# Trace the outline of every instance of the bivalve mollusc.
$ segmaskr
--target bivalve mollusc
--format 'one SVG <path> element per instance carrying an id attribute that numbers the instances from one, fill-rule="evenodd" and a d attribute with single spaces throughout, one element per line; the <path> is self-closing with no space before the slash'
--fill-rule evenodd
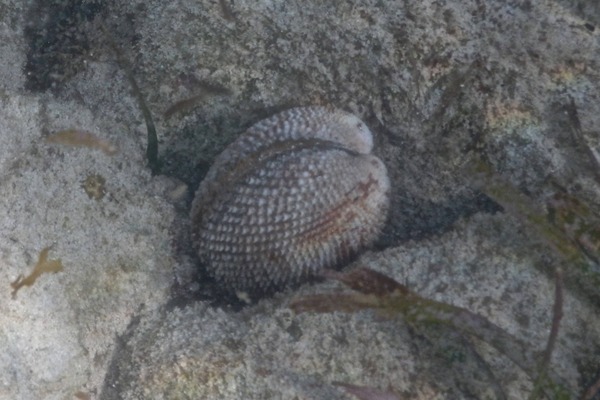
<path id="1" fill-rule="evenodd" d="M 389 205 L 390 183 L 384 163 L 371 153 L 373 142 L 371 131 L 360 119 L 344 111 L 325 107 L 304 107 L 287 110 L 253 125 L 219 155 L 196 192 L 191 211 L 193 243 L 200 258 L 211 275 L 226 289 L 233 292 L 260 295 L 298 284 L 315 276 L 323 269 L 343 265 L 377 238 L 385 222 Z"/>

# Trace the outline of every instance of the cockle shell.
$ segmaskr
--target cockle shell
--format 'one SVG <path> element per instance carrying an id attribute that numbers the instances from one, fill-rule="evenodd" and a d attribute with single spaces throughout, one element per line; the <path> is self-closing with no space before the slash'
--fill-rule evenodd
<path id="1" fill-rule="evenodd" d="M 196 192 L 191 211 L 193 242 L 200 258 L 210 274 L 228 290 L 239 293 L 266 293 L 299 283 L 318 274 L 320 270 L 341 265 L 376 239 L 385 221 L 389 204 L 389 180 L 383 161 L 370 153 L 373 145 L 372 133 L 361 120 L 349 113 L 325 107 L 306 107 L 287 110 L 253 125 L 219 155 Z"/>

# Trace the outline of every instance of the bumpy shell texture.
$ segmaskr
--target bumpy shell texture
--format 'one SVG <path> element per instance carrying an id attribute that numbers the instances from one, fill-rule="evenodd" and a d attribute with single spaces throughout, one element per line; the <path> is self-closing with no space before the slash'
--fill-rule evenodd
<path id="1" fill-rule="evenodd" d="M 255 124 L 219 155 L 196 193 L 191 212 L 193 242 L 200 258 L 211 275 L 228 291 L 256 294 L 268 293 L 305 281 L 323 269 L 340 266 L 375 240 L 384 224 L 389 206 L 389 179 L 383 162 L 370 153 L 373 145 L 372 134 L 361 120 L 349 113 L 325 107 L 306 107 L 287 110 Z"/>

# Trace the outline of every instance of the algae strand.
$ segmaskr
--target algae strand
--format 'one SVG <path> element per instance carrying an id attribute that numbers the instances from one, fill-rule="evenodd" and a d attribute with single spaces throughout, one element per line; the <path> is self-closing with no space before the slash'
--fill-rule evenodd
<path id="1" fill-rule="evenodd" d="M 48 254 L 51 247 L 45 247 L 40 253 L 36 264 L 32 272 L 27 277 L 19 276 L 15 281 L 11 282 L 11 287 L 13 288 L 12 297 L 16 298 L 17 291 L 24 286 L 32 286 L 43 273 L 56 273 L 63 270 L 63 266 L 60 259 L 54 260 L 48 260 Z"/>
<path id="2" fill-rule="evenodd" d="M 296 313 L 311 312 L 321 313 L 340 312 L 354 312 L 371 309 L 388 318 L 402 316 L 406 322 L 413 326 L 421 326 L 444 325 L 450 327 L 462 335 L 473 336 L 487 343 L 503 354 L 535 381 L 541 374 L 536 352 L 529 348 L 521 341 L 487 319 L 464 308 L 422 297 L 411 291 L 405 286 L 385 275 L 362 266 L 348 273 L 326 273 L 326 277 L 336 279 L 354 290 L 354 292 L 329 293 L 303 296 L 292 301 L 289 307 Z M 540 391 L 551 398 L 559 398 L 556 394 L 564 392 L 566 386 L 558 375 L 548 368 L 543 375 L 544 379 L 541 383 Z M 562 290 L 556 294 L 562 296 Z M 562 300 L 557 301 L 562 305 Z"/>
<path id="3" fill-rule="evenodd" d="M 147 105 L 144 97 L 136 81 L 130 64 L 110 33 L 103 24 L 101 27 L 105 35 L 110 46 L 116 55 L 118 64 L 121 66 L 131 86 L 133 94 L 136 99 L 141 110 L 147 127 L 147 142 L 146 155 L 150 169 L 153 175 L 157 175 L 160 170 L 160 163 L 158 159 L 158 142 L 156 128 L 150 111 Z"/>
<path id="4" fill-rule="evenodd" d="M 117 152 L 117 148 L 110 142 L 97 136 L 93 133 L 77 129 L 67 129 L 56 133 L 46 137 L 48 143 L 79 147 L 86 147 L 99 150 L 108 155 L 113 155 Z"/>

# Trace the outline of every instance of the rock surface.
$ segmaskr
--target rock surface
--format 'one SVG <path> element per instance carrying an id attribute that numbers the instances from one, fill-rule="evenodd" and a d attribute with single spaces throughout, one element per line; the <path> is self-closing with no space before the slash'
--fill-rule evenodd
<path id="1" fill-rule="evenodd" d="M 334 382 L 373 387 L 410 398 L 527 398 L 533 386 L 532 379 L 488 345 L 444 327 L 435 329 L 408 324 L 402 318 L 386 319 L 368 311 L 351 314 L 295 315 L 287 308 L 292 298 L 306 294 L 340 290 L 338 285 L 328 282 L 283 293 L 237 311 L 225 305 L 196 266 L 187 246 L 188 186 L 193 190 L 221 150 L 249 125 L 280 110 L 300 105 L 329 104 L 351 112 L 365 121 L 375 135 L 374 153 L 386 162 L 393 189 L 390 220 L 378 245 L 357 262 L 392 276 L 422 296 L 461 306 L 490 320 L 535 350 L 544 350 L 553 316 L 554 280 L 551 271 L 562 262 L 525 219 L 481 192 L 481 185 L 464 167 L 476 154 L 543 212 L 556 192 L 565 192 L 585 205 L 591 222 L 600 214 L 600 109 L 600 13 L 592 2 L 559 0 L 521 1 L 436 1 L 406 2 L 371 0 L 332 2 L 249 1 L 99 2 L 80 0 L 28 1 L 0 0 L 0 281 L 6 282 L 0 298 L 0 399 L 274 398 L 345 399 L 354 398 Z M 600 377 L 600 305 L 593 290 L 567 278 L 563 317 L 551 368 L 575 399 Z M 123 67 L 126 59 L 155 120 L 160 142 L 161 176 L 152 176 L 145 160 L 146 126 Z M 114 144 L 120 149 L 113 157 L 91 148 L 75 148 L 46 143 L 46 136 L 68 129 L 82 129 Z M 50 245 L 49 259 L 61 259 L 64 271 L 41 275 L 32 286 L 21 288 L 13 298 L 10 283 L 30 273 L 42 249 Z M 90 197 L 83 184 L 91 176 L 102 176 L 104 196 Z M 589 276 L 597 280 L 598 265 L 588 259 Z M 582 240 L 580 245 L 593 256 L 593 245 Z"/>

